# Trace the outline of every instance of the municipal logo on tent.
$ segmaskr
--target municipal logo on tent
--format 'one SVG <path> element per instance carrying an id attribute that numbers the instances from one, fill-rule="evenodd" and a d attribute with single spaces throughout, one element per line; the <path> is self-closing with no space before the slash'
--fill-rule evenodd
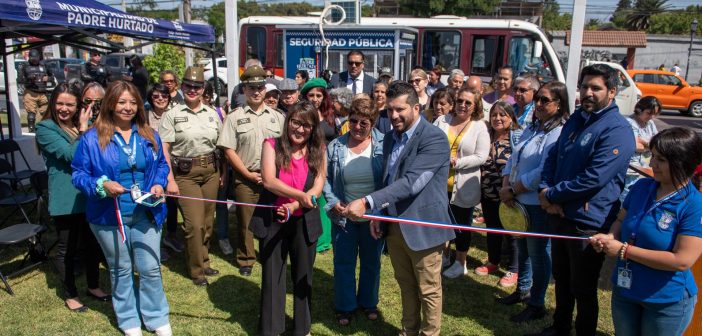
<path id="1" fill-rule="evenodd" d="M 33 20 L 38 20 L 41 18 L 43 11 L 39 0 L 25 0 L 26 6 L 27 6 L 27 10 L 26 10 L 29 18 Z"/>
<path id="2" fill-rule="evenodd" d="M 181 24 L 177 21 L 172 21 L 173 24 L 176 30 L 181 31 L 185 30 L 184 29 Z"/>

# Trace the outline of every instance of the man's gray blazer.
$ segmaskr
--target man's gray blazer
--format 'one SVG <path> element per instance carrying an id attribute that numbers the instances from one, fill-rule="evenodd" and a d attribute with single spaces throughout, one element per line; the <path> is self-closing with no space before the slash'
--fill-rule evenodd
<path id="1" fill-rule="evenodd" d="M 447 137 L 443 131 L 421 118 L 419 124 L 398 158 L 396 165 L 397 170 L 392 181 L 385 181 L 386 187 L 370 194 L 375 207 L 381 209 L 386 215 L 395 217 L 443 223 L 455 223 L 448 206 L 447 185 L 450 157 L 450 151 Z M 418 251 L 438 246 L 456 237 L 453 230 L 432 228 L 407 224 L 399 224 L 402 234 L 409 248 Z M 383 178 L 387 180 L 388 172 L 387 158 L 389 158 L 395 141 L 390 131 L 384 138 L 384 145 L 383 152 L 385 160 Z"/>

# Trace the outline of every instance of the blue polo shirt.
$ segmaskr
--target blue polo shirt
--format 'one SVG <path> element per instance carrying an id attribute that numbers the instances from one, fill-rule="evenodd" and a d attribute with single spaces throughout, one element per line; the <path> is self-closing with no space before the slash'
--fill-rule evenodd
<path id="1" fill-rule="evenodd" d="M 636 231 L 635 246 L 651 250 L 672 251 L 678 235 L 702 237 L 702 196 L 690 182 L 670 198 L 665 199 L 654 207 L 657 184 L 652 178 L 644 178 L 635 183 L 623 204 L 623 208 L 627 210 L 627 215 L 621 225 L 621 241 L 629 241 L 633 231 Z M 626 289 L 616 285 L 617 271 L 613 273 L 614 290 L 617 294 L 633 300 L 650 303 L 665 303 L 678 302 L 683 299 L 685 289 L 692 296 L 697 294 L 697 287 L 690 269 L 683 271 L 667 271 L 654 269 L 630 260 L 628 266 L 632 273 L 631 289 Z M 617 260 L 617 267 L 624 267 L 625 262 Z"/>

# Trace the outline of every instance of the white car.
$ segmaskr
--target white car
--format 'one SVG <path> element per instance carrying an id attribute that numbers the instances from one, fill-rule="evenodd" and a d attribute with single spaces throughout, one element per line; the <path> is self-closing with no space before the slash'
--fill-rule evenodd
<path id="1" fill-rule="evenodd" d="M 216 59 L 217 65 L 217 76 L 216 76 L 219 81 L 219 90 L 218 95 L 226 95 L 227 91 L 227 60 L 224 56 Z M 215 77 L 213 71 L 212 60 L 209 58 L 198 61 L 198 64 L 204 68 L 204 76 L 206 81 L 210 82 L 214 85 Z"/>

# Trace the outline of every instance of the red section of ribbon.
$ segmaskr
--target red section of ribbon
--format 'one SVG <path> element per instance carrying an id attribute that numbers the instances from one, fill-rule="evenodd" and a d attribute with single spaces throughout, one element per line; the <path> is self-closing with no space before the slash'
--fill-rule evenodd
<path id="1" fill-rule="evenodd" d="M 119 201 L 117 197 L 115 197 L 114 199 L 113 197 L 115 207 L 115 211 L 118 224 L 118 229 L 120 233 L 122 243 L 126 243 L 126 238 L 123 220 L 122 217 L 119 205 Z"/>

